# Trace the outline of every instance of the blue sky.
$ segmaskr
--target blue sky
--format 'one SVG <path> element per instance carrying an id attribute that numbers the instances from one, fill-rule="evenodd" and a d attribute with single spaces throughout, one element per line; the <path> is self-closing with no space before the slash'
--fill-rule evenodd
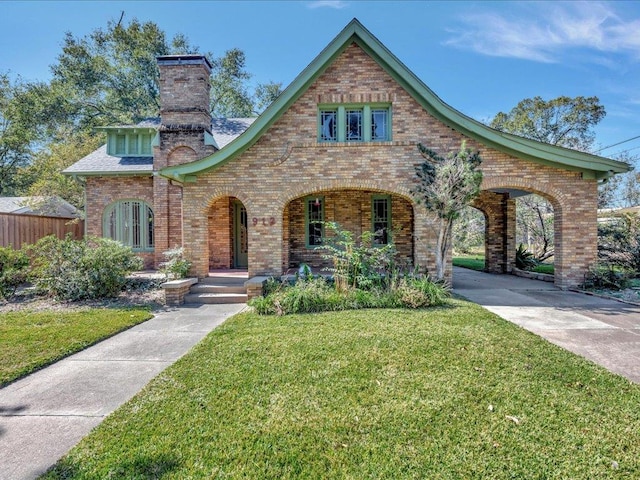
<path id="1" fill-rule="evenodd" d="M 559 96 L 598 96 L 608 113 L 596 130 L 598 145 L 604 147 L 640 135 L 640 1 L 606 2 L 474 2 L 470 1 L 428 2 L 320 0 L 315 1 L 248 1 L 224 2 L 202 1 L 163 2 L 79 1 L 2 2 L 0 27 L 0 71 L 22 76 L 25 80 L 46 80 L 59 52 L 66 31 L 80 38 L 97 28 L 104 28 L 109 20 L 117 20 L 123 10 L 126 20 L 154 21 L 170 36 L 183 32 L 195 46 L 218 55 L 231 48 L 240 48 L 246 53 L 248 70 L 254 75 L 253 82 L 279 81 L 287 85 L 355 16 L 444 101 L 465 114 L 482 121 L 492 118 L 498 111 L 508 111 L 522 99 L 539 95 L 548 100 Z M 640 155 L 640 138 L 602 151 L 601 155 L 610 156 L 624 150 Z"/>

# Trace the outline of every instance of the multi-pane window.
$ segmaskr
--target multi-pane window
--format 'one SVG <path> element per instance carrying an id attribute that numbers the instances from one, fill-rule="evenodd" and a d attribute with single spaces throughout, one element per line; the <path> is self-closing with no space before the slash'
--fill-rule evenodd
<path id="1" fill-rule="evenodd" d="M 346 141 L 363 141 L 363 113 L 362 109 L 350 109 L 346 111 L 346 120 L 345 124 L 346 130 L 346 136 L 345 134 Z"/>
<path id="2" fill-rule="evenodd" d="M 154 244 L 153 219 L 153 211 L 146 202 L 134 200 L 127 200 L 113 203 L 105 210 L 103 221 L 103 228 L 104 236 L 120 242 L 125 245 L 130 246 L 133 250 L 140 251 L 148 251 L 153 250 Z"/>
<path id="3" fill-rule="evenodd" d="M 387 245 L 390 240 L 391 216 L 391 201 L 389 196 L 374 196 L 372 200 L 372 228 L 374 235 L 374 245 Z"/>
<path id="4" fill-rule="evenodd" d="M 320 128 L 320 141 L 337 141 L 337 110 L 325 110 L 321 111 L 320 118 L 321 125 Z"/>
<path id="5" fill-rule="evenodd" d="M 388 136 L 387 132 L 388 128 L 388 109 L 371 109 L 371 141 L 384 141 L 388 140 Z"/>
<path id="6" fill-rule="evenodd" d="M 306 199 L 306 243 L 308 247 L 320 246 L 323 242 L 323 235 L 324 207 L 324 198 L 320 197 L 315 197 Z"/>
<path id="7" fill-rule="evenodd" d="M 319 108 L 318 127 L 318 138 L 320 142 L 378 142 L 391 140 L 391 114 L 390 107 L 386 105 L 356 105 L 350 106 L 338 105 Z"/>
<path id="8" fill-rule="evenodd" d="M 144 133 L 120 133 L 116 134 L 109 134 L 107 151 L 109 155 L 120 156 L 152 156 L 152 135 Z"/>

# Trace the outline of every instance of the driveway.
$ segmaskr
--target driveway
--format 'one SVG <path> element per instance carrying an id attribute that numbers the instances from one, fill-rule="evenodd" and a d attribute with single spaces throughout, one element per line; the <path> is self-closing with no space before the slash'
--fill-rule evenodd
<path id="1" fill-rule="evenodd" d="M 455 293 L 540 336 L 555 344 L 584 357 L 636 383 L 640 383 L 640 307 L 585 294 L 560 290 L 550 283 L 513 276 L 492 274 L 454 267 L 453 289 Z"/>

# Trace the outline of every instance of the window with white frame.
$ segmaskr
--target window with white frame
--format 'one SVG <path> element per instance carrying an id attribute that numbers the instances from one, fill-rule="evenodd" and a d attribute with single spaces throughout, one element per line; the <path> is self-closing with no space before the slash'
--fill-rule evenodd
<path id="1" fill-rule="evenodd" d="M 374 105 L 328 105 L 319 107 L 318 126 L 318 142 L 378 142 L 391 140 L 391 109 L 389 105 Z"/>
<path id="2" fill-rule="evenodd" d="M 146 202 L 137 200 L 122 200 L 112 204 L 105 209 L 103 220 L 103 236 L 120 242 L 125 245 L 129 246 L 135 251 L 153 251 L 154 245 L 154 227 L 153 212 L 150 206 Z"/>

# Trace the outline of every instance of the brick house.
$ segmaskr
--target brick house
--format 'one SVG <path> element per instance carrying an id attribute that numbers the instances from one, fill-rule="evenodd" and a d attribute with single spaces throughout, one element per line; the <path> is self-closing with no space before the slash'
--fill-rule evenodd
<path id="1" fill-rule="evenodd" d="M 211 119 L 208 109 L 210 64 L 204 56 L 159 56 L 161 112 L 159 120 L 105 128 L 107 144 L 67 169 L 65 173 L 80 178 L 86 185 L 86 234 L 113 237 L 133 246 L 151 267 L 157 267 L 165 250 L 181 244 L 193 262 L 192 275 L 204 278 L 211 269 L 248 269 L 248 276 L 278 275 L 305 262 L 318 268 L 324 265 L 317 248 L 325 234 L 320 221 L 335 221 L 357 235 L 365 231 L 395 232 L 394 240 L 403 259 L 433 271 L 435 234 L 432 216 L 412 198 L 410 193 L 415 177 L 415 166 L 424 161 L 417 148 L 418 142 L 441 153 L 459 149 L 462 142 L 481 153 L 484 178 L 481 196 L 473 203 L 486 217 L 486 268 L 493 272 L 510 272 L 515 261 L 515 197 L 534 192 L 550 200 L 555 210 L 555 284 L 564 288 L 580 283 L 586 270 L 596 259 L 597 182 L 630 168 L 627 164 L 498 132 L 466 116 L 444 103 L 354 18 L 263 114 L 255 119 Z M 377 241 L 388 242 L 386 233 Z"/>

